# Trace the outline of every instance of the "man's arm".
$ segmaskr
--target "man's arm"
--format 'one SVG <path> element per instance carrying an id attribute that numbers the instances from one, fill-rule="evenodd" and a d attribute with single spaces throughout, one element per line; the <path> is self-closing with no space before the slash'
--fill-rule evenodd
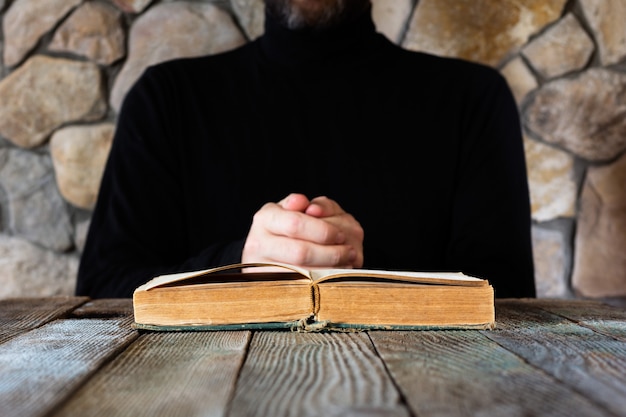
<path id="1" fill-rule="evenodd" d="M 525 158 L 518 110 L 510 90 L 502 77 L 490 70 L 470 82 L 469 90 L 475 104 L 465 117 L 463 128 L 464 139 L 458 171 L 458 181 L 451 222 L 453 230 L 447 256 L 450 267 L 460 266 L 464 272 L 487 278 L 493 283 L 498 297 L 523 297 L 535 295 L 533 260 L 532 256 L 530 203 Z"/>
<path id="2" fill-rule="evenodd" d="M 226 241 L 211 237 L 204 248 L 190 250 L 188 231 L 194 224 L 194 219 L 189 219 L 183 186 L 181 157 L 174 147 L 179 141 L 180 131 L 175 122 L 175 109 L 170 103 L 176 103 L 175 88 L 162 73 L 149 70 L 128 93 L 119 115 L 114 141 L 101 183 L 97 204 L 92 214 L 90 228 L 81 259 L 77 280 L 76 293 L 96 298 L 111 297 L 130 297 L 134 289 L 153 277 L 161 274 L 199 269 L 224 264 L 239 262 L 245 234 Z"/>

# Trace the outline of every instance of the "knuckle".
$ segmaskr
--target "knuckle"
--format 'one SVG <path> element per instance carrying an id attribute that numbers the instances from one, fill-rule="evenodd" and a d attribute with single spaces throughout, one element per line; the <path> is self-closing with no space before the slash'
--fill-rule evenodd
<path id="1" fill-rule="evenodd" d="M 348 214 L 351 226 L 351 234 L 355 237 L 362 240 L 364 237 L 364 231 L 362 227 L 358 221 L 352 216 Z"/>
<path id="2" fill-rule="evenodd" d="M 360 241 L 362 241 L 364 238 L 364 229 L 363 231 L 362 227 L 358 226 L 353 229 L 353 233 L 356 238 Z"/>
<path id="3" fill-rule="evenodd" d="M 266 203 L 261 209 L 254 213 L 253 218 L 253 222 L 260 223 L 261 223 L 267 219 L 271 210 L 270 203 Z"/>
<path id="4" fill-rule="evenodd" d="M 285 234 L 290 237 L 298 236 L 300 230 L 302 226 L 302 221 L 300 216 L 295 215 L 291 214 L 285 219 L 284 226 L 285 227 L 284 232 Z"/>
<path id="5" fill-rule="evenodd" d="M 258 212 L 254 214 L 252 218 L 251 229 L 256 228 L 254 227 L 262 226 L 264 217 L 261 213 Z"/>
<path id="6" fill-rule="evenodd" d="M 336 265 L 340 265 L 344 263 L 344 258 L 347 258 L 347 255 L 344 255 L 344 250 L 343 252 L 340 248 L 336 248 L 338 249 L 332 251 L 331 256 L 331 265 L 335 266 Z"/>
<path id="7" fill-rule="evenodd" d="M 290 257 L 296 265 L 309 265 L 309 258 L 310 252 L 308 248 L 302 243 L 295 243 L 290 246 Z"/>
<path id="8" fill-rule="evenodd" d="M 334 242 L 335 240 L 335 236 L 337 235 L 337 231 L 335 227 L 334 227 L 330 224 L 324 222 L 323 224 L 322 222 L 322 226 L 320 229 L 320 237 L 321 243 L 327 243 Z"/>

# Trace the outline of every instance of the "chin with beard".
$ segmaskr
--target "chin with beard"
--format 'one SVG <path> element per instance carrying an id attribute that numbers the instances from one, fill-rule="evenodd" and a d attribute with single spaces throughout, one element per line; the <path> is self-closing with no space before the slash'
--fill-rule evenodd
<path id="1" fill-rule="evenodd" d="M 316 31 L 330 29 L 352 19 L 362 13 L 371 6 L 371 0 L 264 0 L 267 14 L 277 21 L 286 28 L 293 30 L 312 30 Z"/>

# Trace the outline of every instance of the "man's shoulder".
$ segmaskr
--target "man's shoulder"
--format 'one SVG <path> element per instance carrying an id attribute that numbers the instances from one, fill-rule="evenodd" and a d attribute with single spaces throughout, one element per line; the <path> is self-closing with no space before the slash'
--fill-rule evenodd
<path id="1" fill-rule="evenodd" d="M 147 71 L 154 76 L 181 75 L 189 76 L 195 73 L 206 76 L 213 72 L 220 72 L 233 69 L 232 65 L 236 62 L 245 60 L 250 56 L 251 42 L 241 46 L 228 50 L 215 53 L 196 56 L 182 57 L 174 58 L 157 63 L 150 66 Z"/>
<path id="2" fill-rule="evenodd" d="M 436 73 L 447 73 L 461 76 L 462 75 L 476 77 L 499 78 L 500 74 L 495 68 L 479 62 L 469 60 L 464 58 L 439 55 L 427 51 L 413 50 L 398 46 L 396 46 L 396 55 L 403 65 L 411 67 L 418 67 L 426 71 Z"/>
<path id="3" fill-rule="evenodd" d="M 453 95 L 474 102 L 485 100 L 487 96 L 502 98 L 509 95 L 509 89 L 507 81 L 497 68 L 478 62 L 463 58 L 439 55 L 426 51 L 413 50 L 394 44 L 386 48 L 387 53 L 383 57 L 385 71 L 387 71 L 390 79 L 395 81 L 403 79 L 403 88 L 408 91 L 412 88 L 414 93 L 424 95 L 425 92 L 431 92 L 431 97 L 448 96 Z"/>

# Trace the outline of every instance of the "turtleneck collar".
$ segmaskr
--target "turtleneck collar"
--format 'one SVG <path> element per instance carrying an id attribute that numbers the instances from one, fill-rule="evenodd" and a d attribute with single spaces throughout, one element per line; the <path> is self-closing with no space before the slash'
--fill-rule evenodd
<path id="1" fill-rule="evenodd" d="M 292 30 L 284 27 L 266 13 L 265 18 L 265 32 L 259 39 L 260 50 L 263 58 L 266 62 L 276 67 L 286 69 L 306 68 L 312 70 L 323 68 L 330 64 L 335 65 L 357 61 L 371 51 L 380 35 L 377 32 L 371 16 L 371 7 L 359 16 L 347 23 L 332 29 L 322 31 L 306 30 Z"/>

